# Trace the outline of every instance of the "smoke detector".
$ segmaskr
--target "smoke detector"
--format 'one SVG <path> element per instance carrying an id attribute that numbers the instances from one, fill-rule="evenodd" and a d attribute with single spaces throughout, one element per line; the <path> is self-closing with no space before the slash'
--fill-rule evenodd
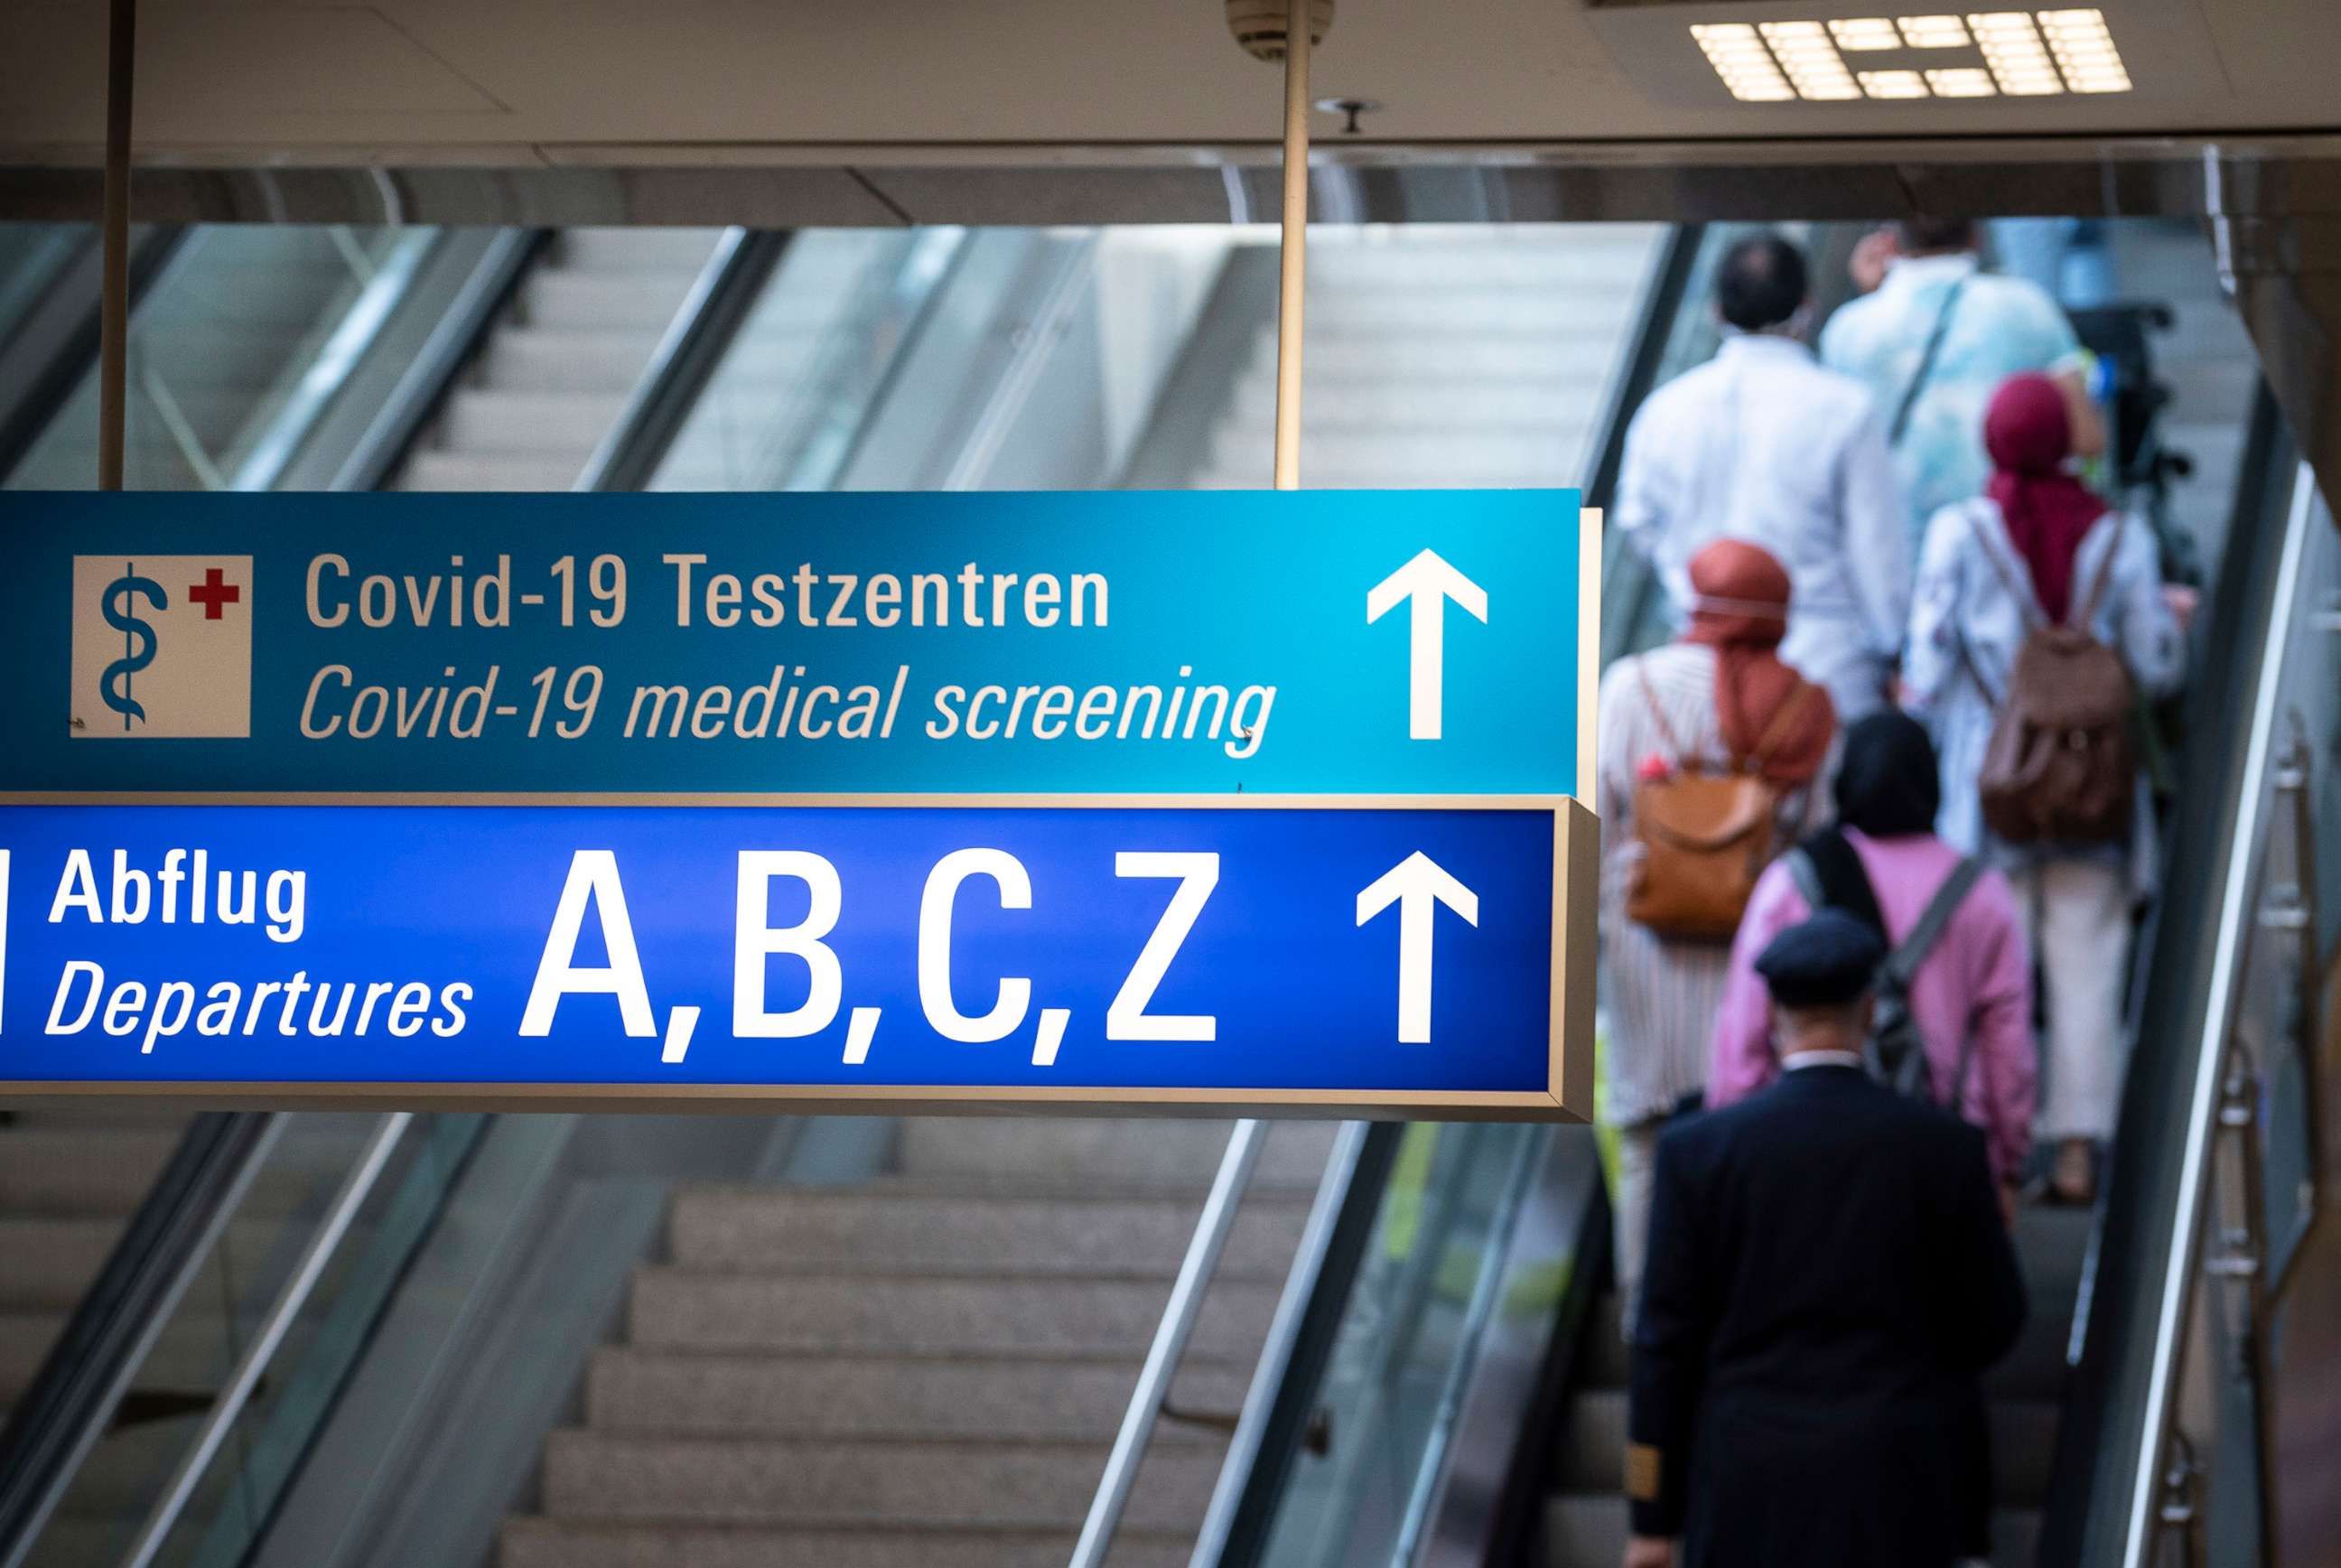
<path id="1" fill-rule="evenodd" d="M 1230 32 L 1246 51 L 1260 61 L 1280 63 L 1285 56 L 1290 7 L 1282 0 L 1225 0 L 1226 20 Z M 1334 14 L 1334 0 L 1309 0 L 1311 46 L 1321 42 L 1329 30 Z"/>

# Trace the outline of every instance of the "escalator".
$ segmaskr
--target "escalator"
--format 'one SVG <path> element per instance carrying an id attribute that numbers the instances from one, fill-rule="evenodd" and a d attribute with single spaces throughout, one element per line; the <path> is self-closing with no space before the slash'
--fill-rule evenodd
<path id="1" fill-rule="evenodd" d="M 43 1355 L 0 1348 L 0 1563 L 729 1564 L 1056 1564 L 1073 1546 L 1230 1134 L 1225 1123 L 285 1114 L 125 1120 L 120 1157 L 78 1113 L 39 1111 L 0 1131 L 0 1235 L 52 1262 L 0 1289 Z M 812 489 L 1256 485 L 1266 474 L 1276 253 L 1253 231 L 399 232 L 326 240 L 348 280 L 312 274 L 317 230 L 285 241 L 285 285 L 234 375 L 181 372 L 159 329 L 144 365 L 153 482 L 255 488 Z M 1274 1128 L 1104 1561 L 1117 1564 L 1616 1562 L 1623 1380 L 1595 1134 L 1584 1128 Z M 1312 236 L 1306 477 L 1312 487 L 1612 484 L 1625 417 L 1649 388 L 1711 347 L 1705 278 L 1730 231 L 1620 225 L 1329 230 Z M 2026 1216 L 2035 1324 L 1997 1380 L 2007 1563 L 2097 1484 L 2057 1447 L 2108 1338 L 2069 1332 L 2117 1228 L 2154 1229 L 2117 1171 L 2102 1228 L 2077 1213 Z M 1610 655 L 1662 633 L 1648 576 L 1612 558 L 1603 618 Z M 2211 300 L 2183 335 L 2207 367 L 2173 375 L 2189 415 L 2216 430 L 2227 369 Z M 2173 503 L 2215 557 L 2257 558 L 2258 516 L 2225 539 L 2216 458 Z M 2269 584 L 2225 570 L 2207 643 L 2246 650 Z M 72 484 L 94 468 L 48 431 L 26 449 Z M 2211 673 L 2197 735 L 2214 734 L 2241 669 Z M 2205 936 L 2175 922 L 2143 961 L 2156 974 Z M 2246 491 L 2286 461 L 2266 442 L 2234 457 Z M 87 1157 L 85 1195 L 50 1193 L 67 1144 Z M 251 293 L 267 265 L 249 259 L 225 277 Z"/>
<path id="2" fill-rule="evenodd" d="M 2157 368 L 2172 387 L 2170 439 L 2197 449 L 2149 501 L 2223 566 L 2210 596 L 2169 832 L 2172 875 L 2137 956 L 2130 1084 L 2104 1202 L 2096 1212 L 2027 1206 L 2016 1229 L 2032 1303 L 2025 1336 L 1988 1377 L 1995 1465 L 1995 1563 L 2154 1563 L 2153 1520 L 2201 1520 L 2206 1473 L 2158 1452 L 2145 1398 L 2168 1383 L 2184 1330 L 2151 1316 L 2135 1282 L 2182 1280 L 2195 1265 L 2173 1229 L 2191 1223 L 2195 1196 L 2172 1206 L 2187 1127 L 2237 1114 L 2199 1092 L 2220 1070 L 2202 988 L 2236 934 L 2200 916 L 2236 860 L 2236 824 L 2268 787 L 2268 750 L 2244 730 L 2278 652 L 2256 632 L 2288 623 L 2278 606 L 2329 602 L 2332 577 L 2283 573 L 2282 564 L 2331 531 L 2257 382 L 2254 355 L 2194 235 L 2141 224 L 2117 236 L 2124 284 L 2169 307 L 2177 326 Z M 1373 1239 L 1360 1264 L 1314 1283 L 1296 1353 L 1308 1367 L 1259 1413 L 1261 1430 L 1278 1434 L 1246 1474 L 1224 1478 L 1227 1529 L 1212 1561 L 1228 1564 L 1529 1563 L 1574 1568 L 1622 1559 L 1627 1360 L 1617 1297 L 1607 1283 L 1608 1224 L 1593 1134 L 1570 1128 L 1530 1134 L 1512 1149 L 1484 1130 L 1410 1129 L 1425 1177 L 1350 1195 Z M 1646 587 L 1614 559 L 1604 581 L 1609 657 L 1660 634 Z M 2246 1436 L 2213 1493 L 2228 1501 L 2222 1541 L 2243 1539 L 2256 1440 L 2249 1400 L 2223 1427 Z M 2264 1118 L 2280 1133 L 2315 1096 L 2315 1073 L 2290 1069 L 2270 1042 Z M 1418 1216 L 1443 1193 L 1461 1215 L 1455 1235 L 1420 1237 Z M 1643 335 L 1664 369 L 1691 357 L 1679 323 Z M 1289 1434 L 1315 1423 L 1337 1433 L 1327 1453 L 1296 1451 Z M 2231 1317 L 2219 1366 L 2243 1360 Z M 2296 1134 L 2286 1169 L 2312 1169 Z"/>

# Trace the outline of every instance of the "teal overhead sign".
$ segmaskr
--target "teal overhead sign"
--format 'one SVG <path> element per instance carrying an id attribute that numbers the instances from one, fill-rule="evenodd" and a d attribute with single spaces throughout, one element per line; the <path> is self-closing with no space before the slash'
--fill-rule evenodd
<path id="1" fill-rule="evenodd" d="M 0 498 L 0 594 L 15 653 L 0 704 L 8 788 L 19 791 L 934 794 L 1586 794 L 1596 541 L 1574 491 L 702 495 L 13 495 Z"/>

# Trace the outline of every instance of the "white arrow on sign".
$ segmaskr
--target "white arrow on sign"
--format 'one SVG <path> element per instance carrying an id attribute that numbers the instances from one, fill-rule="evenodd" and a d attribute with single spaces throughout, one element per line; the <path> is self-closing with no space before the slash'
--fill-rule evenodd
<path id="1" fill-rule="evenodd" d="M 1443 700 L 1443 630 L 1445 601 L 1451 599 L 1484 624 L 1488 619 L 1488 594 L 1432 550 L 1426 548 L 1371 589 L 1367 595 L 1367 620 L 1370 625 L 1402 601 L 1410 601 L 1410 738 L 1435 740 L 1441 737 Z"/>
<path id="2" fill-rule="evenodd" d="M 1394 902 L 1400 904 L 1399 1041 L 1403 1044 L 1429 1044 L 1430 1037 L 1433 922 L 1433 902 L 1443 904 L 1476 928 L 1479 917 L 1479 896 L 1419 850 L 1371 884 L 1357 895 L 1356 924 L 1361 927 Z"/>

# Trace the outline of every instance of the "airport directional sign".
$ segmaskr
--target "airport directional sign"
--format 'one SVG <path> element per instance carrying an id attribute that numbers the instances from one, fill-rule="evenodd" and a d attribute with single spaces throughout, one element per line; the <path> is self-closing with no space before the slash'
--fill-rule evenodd
<path id="1" fill-rule="evenodd" d="M 1441 803 L 1220 796 L 1072 806 L 1050 799 L 816 807 L 757 802 L 413 804 L 15 804 L 0 814 L 0 1094 L 138 1093 L 242 1103 L 631 1106 L 713 1101 L 744 1108 L 1250 1107 L 1283 1113 L 1542 1117 L 1589 1114 L 1592 925 L 1582 897 L 1594 874 L 1591 819 L 1574 801 L 1492 798 Z"/>
<path id="2" fill-rule="evenodd" d="M 246 1103 L 652 1106 L 677 1098 L 753 1107 L 1237 1106 L 1300 1112 L 1546 1117 L 1589 1114 L 1594 840 L 1589 814 L 1599 522 L 1569 491 L 1274 494 L 594 495 L 21 495 L 0 497 L 0 610 L 18 630 L 14 678 L 0 687 L 0 1094 L 142 1094 Z"/>
<path id="3" fill-rule="evenodd" d="M 0 600 L 16 655 L 0 703 L 8 788 L 52 791 L 1061 793 L 1587 794 L 1595 637 L 1596 523 L 1569 491 L 549 495 L 44 494 L 0 496 Z"/>

